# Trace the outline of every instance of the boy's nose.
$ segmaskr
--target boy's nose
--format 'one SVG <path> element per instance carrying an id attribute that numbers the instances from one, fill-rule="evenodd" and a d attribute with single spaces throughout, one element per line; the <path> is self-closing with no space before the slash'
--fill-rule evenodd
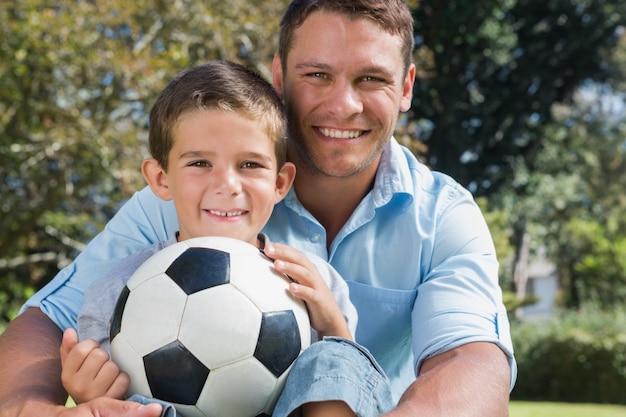
<path id="1" fill-rule="evenodd" d="M 215 182 L 214 186 L 216 193 L 221 194 L 237 194 L 241 192 L 241 182 L 237 174 L 231 169 L 224 169 L 215 173 Z"/>

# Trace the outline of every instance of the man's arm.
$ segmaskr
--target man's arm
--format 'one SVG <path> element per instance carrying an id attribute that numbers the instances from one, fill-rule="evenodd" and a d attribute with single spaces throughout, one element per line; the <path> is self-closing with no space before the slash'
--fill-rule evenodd
<path id="1" fill-rule="evenodd" d="M 506 354 L 496 344 L 485 342 L 478 342 L 464 345 L 423 361 L 418 377 L 403 394 L 396 409 L 384 415 L 386 417 L 422 416 L 435 417 L 508 417 L 510 368 Z"/>
<path id="2" fill-rule="evenodd" d="M 58 327 L 38 309 L 30 308 L 11 322 L 0 338 L 0 417 L 90 417 L 94 416 L 107 417 L 158 417 L 161 413 L 161 406 L 157 404 L 146 406 L 136 403 L 116 400 L 102 397 L 76 407 L 68 408 L 64 407 L 67 397 L 61 382 L 60 346 L 62 334 Z"/>
<path id="3" fill-rule="evenodd" d="M 30 308 L 11 322 L 0 338 L 0 405 L 0 416 L 4 417 L 27 416 L 40 416 L 49 415 L 54 405 L 63 405 L 68 397 L 62 386 L 60 378 L 61 365 L 59 351 L 62 335 L 60 329 L 45 315 L 38 309 Z"/>

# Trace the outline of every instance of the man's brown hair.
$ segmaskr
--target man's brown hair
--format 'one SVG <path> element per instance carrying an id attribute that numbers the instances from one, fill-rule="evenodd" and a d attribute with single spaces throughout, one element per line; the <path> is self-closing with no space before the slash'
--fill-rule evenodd
<path id="1" fill-rule="evenodd" d="M 413 22 L 411 13 L 406 3 L 402 0 L 293 0 L 288 7 L 281 21 L 278 53 L 282 62 L 283 72 L 286 71 L 287 56 L 292 46 L 295 31 L 306 19 L 313 12 L 320 11 L 339 14 L 350 19 L 368 19 L 380 26 L 383 30 L 391 34 L 400 36 L 403 40 L 401 53 L 403 57 L 405 75 L 411 63 L 414 45 Z"/>

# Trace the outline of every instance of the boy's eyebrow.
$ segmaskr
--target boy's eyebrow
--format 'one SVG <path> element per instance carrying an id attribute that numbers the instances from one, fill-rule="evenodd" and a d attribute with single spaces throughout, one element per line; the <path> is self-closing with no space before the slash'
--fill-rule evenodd
<path id="1" fill-rule="evenodd" d="M 200 157 L 205 156 L 208 154 L 212 154 L 210 152 L 200 151 L 187 151 L 185 152 L 184 152 L 178 156 L 179 159 L 188 158 Z"/>
<path id="2" fill-rule="evenodd" d="M 240 157 L 270 161 L 273 159 L 274 154 L 269 154 L 261 153 L 253 151 L 243 151 L 239 153 Z M 178 156 L 179 159 L 203 157 L 212 156 L 216 154 L 210 151 L 186 151 Z"/>

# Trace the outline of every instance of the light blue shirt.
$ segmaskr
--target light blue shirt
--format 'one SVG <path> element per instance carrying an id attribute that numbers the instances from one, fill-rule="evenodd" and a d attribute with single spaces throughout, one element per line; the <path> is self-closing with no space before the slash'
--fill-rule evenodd
<path id="1" fill-rule="evenodd" d="M 293 189 L 275 209 L 263 232 L 274 240 L 314 253 L 330 263 L 348 283 L 351 299 L 359 315 L 355 340 L 371 351 L 391 380 L 396 401 L 414 379 L 420 364 L 429 357 L 467 343 L 484 341 L 496 343 L 510 358 L 512 388 L 517 374 L 507 316 L 498 282 L 498 267 L 493 242 L 484 218 L 469 192 L 446 175 L 431 171 L 392 138 L 383 153 L 373 189 L 363 200 L 327 250 L 325 230 L 300 203 Z M 76 319 L 82 305 L 84 289 L 117 261 L 171 235 L 178 229 L 174 206 L 159 199 L 146 187 L 132 197 L 72 264 L 60 271 L 50 283 L 30 299 L 23 308 L 38 306 L 63 329 L 76 326 Z"/>

